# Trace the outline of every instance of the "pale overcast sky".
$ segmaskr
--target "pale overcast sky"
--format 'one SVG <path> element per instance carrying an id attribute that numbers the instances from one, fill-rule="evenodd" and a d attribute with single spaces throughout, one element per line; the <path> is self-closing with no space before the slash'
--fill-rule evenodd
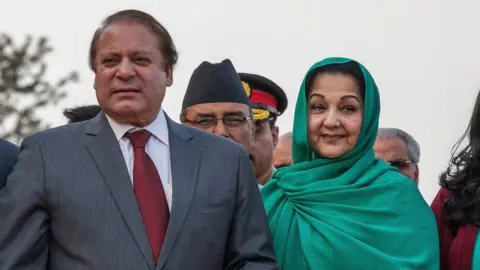
<path id="1" fill-rule="evenodd" d="M 480 1 L 468 0 L 345 0 L 341 1 L 321 0 L 248 0 L 236 1 L 214 0 L 191 1 L 181 0 L 161 1 L 157 0 L 73 1 L 0 0 L 0 32 L 10 33 L 20 42 L 27 33 L 49 36 L 56 51 L 49 59 L 50 68 L 49 77 L 55 78 L 73 69 L 80 73 L 81 83 L 69 87 L 69 98 L 58 107 L 49 111 L 46 117 L 53 125 L 65 123 L 60 111 L 65 107 L 97 103 L 92 86 L 93 78 L 87 63 L 89 42 L 94 31 L 104 17 L 120 9 L 133 8 L 149 12 L 165 25 L 175 40 L 179 53 L 179 62 L 174 74 L 175 84 L 167 90 L 164 108 L 173 119 L 178 120 L 182 98 L 191 73 L 204 60 L 217 62 L 229 57 L 238 71 L 259 73 L 272 79 L 286 90 L 289 100 L 289 109 L 278 121 L 282 133 L 291 130 L 296 96 L 304 74 L 314 62 L 330 56 L 341 56 L 353 58 L 364 64 L 371 72 L 379 87 L 382 103 L 381 126 L 399 127 L 411 133 L 421 144 L 421 165 L 420 190 L 429 203 L 438 189 L 438 176 L 448 163 L 451 148 L 466 127 L 477 91 L 480 87 L 480 39 L 478 33 Z"/>

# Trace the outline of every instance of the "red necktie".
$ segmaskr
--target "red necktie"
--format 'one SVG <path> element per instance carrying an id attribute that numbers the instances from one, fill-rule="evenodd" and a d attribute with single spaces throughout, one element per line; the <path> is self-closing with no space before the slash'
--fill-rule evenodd
<path id="1" fill-rule="evenodd" d="M 163 186 L 157 170 L 153 162 L 146 152 L 145 147 L 152 133 L 145 130 L 141 130 L 127 134 L 134 149 L 134 156 L 133 177 L 134 189 L 139 207 L 151 246 L 155 263 L 157 262 L 163 243 L 168 226 L 169 216 L 169 211 Z"/>

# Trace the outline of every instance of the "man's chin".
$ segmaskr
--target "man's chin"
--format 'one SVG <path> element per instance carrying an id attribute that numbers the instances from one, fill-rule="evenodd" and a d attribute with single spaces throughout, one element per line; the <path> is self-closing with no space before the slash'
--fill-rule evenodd
<path id="1" fill-rule="evenodd" d="M 143 106 L 137 106 L 140 104 L 128 104 L 125 102 L 120 102 L 110 109 L 106 109 L 105 113 L 118 122 L 124 124 L 130 124 L 134 126 L 143 126 L 147 125 L 153 121 L 158 113 L 148 109 Z"/>
<path id="2" fill-rule="evenodd" d="M 145 109 L 145 106 L 137 101 L 133 100 L 121 100 L 116 103 L 112 108 L 113 112 L 114 110 L 116 114 L 128 114 L 137 113 Z"/>
<path id="3" fill-rule="evenodd" d="M 140 111 L 133 108 L 124 107 L 120 108 L 119 109 L 118 107 L 106 112 L 108 115 L 116 120 L 121 122 L 121 119 L 125 119 L 136 118 L 136 116 L 140 114 Z"/>

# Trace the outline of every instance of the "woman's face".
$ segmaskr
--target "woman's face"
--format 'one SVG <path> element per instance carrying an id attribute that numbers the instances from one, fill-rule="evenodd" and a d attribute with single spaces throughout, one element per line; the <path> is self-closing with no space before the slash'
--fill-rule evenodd
<path id="1" fill-rule="evenodd" d="M 354 77 L 342 74 L 335 74 L 321 73 L 314 78 L 313 85 L 308 96 L 308 134 L 310 145 L 321 157 L 328 158 L 336 158 L 345 154 L 354 148 L 358 139 L 362 126 L 364 105 L 360 89 Z"/>

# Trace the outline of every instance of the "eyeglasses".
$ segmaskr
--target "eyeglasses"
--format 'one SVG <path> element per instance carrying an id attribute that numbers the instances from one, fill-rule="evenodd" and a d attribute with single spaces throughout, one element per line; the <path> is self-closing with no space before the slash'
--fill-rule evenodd
<path id="1" fill-rule="evenodd" d="M 226 127 L 232 128 L 236 128 L 241 126 L 246 123 L 247 120 L 251 120 L 251 117 L 239 116 L 235 116 L 231 115 L 233 116 L 226 116 L 221 118 L 211 117 L 201 117 L 194 120 L 191 120 L 185 119 L 184 122 L 189 123 L 196 127 L 203 129 L 206 129 L 211 128 L 216 126 L 218 121 L 221 120 Z"/>
<path id="2" fill-rule="evenodd" d="M 408 166 L 413 163 L 409 160 L 394 160 L 390 161 L 387 161 L 387 165 L 388 164 L 399 169 L 402 169 L 408 167 Z"/>

